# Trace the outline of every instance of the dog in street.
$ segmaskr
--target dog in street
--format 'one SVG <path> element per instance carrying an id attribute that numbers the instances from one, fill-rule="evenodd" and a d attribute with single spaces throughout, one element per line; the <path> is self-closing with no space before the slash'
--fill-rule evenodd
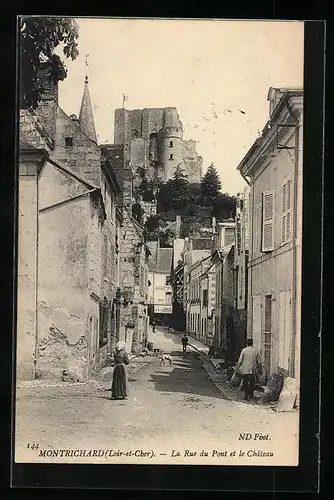
<path id="1" fill-rule="evenodd" d="M 159 354 L 160 365 L 165 365 L 167 361 L 168 363 L 169 361 L 169 365 L 172 366 L 172 357 L 170 355 L 166 354 L 161 354 L 160 356 Z"/>

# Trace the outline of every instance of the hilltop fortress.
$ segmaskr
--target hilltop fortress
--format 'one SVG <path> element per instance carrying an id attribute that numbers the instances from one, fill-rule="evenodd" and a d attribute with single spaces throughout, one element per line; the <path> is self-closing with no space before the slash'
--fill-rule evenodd
<path id="1" fill-rule="evenodd" d="M 140 168 L 144 168 L 148 179 L 158 178 L 165 182 L 172 178 L 178 166 L 182 169 L 184 174 L 190 183 L 200 183 L 203 161 L 196 151 L 196 140 L 183 140 L 183 126 L 175 106 L 165 108 L 150 108 L 130 110 L 122 108 L 115 110 L 114 134 L 114 145 L 124 145 L 124 161 L 131 166 L 133 173 Z"/>

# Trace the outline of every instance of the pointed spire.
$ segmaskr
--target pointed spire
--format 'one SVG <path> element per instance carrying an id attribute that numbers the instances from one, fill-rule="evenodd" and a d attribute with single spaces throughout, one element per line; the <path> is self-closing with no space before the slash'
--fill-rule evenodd
<path id="1" fill-rule="evenodd" d="M 97 143 L 97 139 L 92 108 L 89 90 L 88 85 L 88 76 L 86 72 L 85 79 L 85 85 L 81 105 L 79 117 L 80 125 L 81 130 L 92 140 Z M 88 66 L 87 59 L 88 55 L 86 55 L 86 66 Z"/>

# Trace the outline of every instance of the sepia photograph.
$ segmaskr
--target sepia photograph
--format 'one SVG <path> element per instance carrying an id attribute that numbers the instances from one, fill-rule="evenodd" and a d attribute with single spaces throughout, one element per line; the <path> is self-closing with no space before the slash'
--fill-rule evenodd
<path id="1" fill-rule="evenodd" d="M 299 466 L 303 205 L 304 23 L 300 21 L 156 19 L 18 16 L 18 138 L 17 313 L 15 339 L 15 394 L 14 463 L 281 466 Z"/>

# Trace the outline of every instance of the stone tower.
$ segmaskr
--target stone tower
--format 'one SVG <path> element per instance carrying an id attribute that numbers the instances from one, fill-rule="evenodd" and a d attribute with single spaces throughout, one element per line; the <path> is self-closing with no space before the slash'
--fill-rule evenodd
<path id="1" fill-rule="evenodd" d="M 177 166 L 182 164 L 182 149 L 181 151 L 183 128 L 177 112 L 176 108 L 166 108 L 164 111 L 164 120 L 163 127 L 159 130 L 158 137 L 159 141 L 158 145 L 159 151 L 159 158 L 162 168 L 164 176 L 164 181 L 167 181 L 172 178 Z"/>
<path id="2" fill-rule="evenodd" d="M 122 108 L 115 110 L 114 131 L 114 145 L 124 145 L 125 155 L 125 160 L 130 162 L 134 175 L 139 169 L 144 168 L 148 179 L 159 178 L 165 182 L 172 178 L 179 164 L 190 182 L 199 182 L 201 177 L 201 157 L 197 154 L 195 141 L 183 141 L 183 126 L 175 107 L 168 107 L 164 108 L 150 108 L 129 110 Z"/>

